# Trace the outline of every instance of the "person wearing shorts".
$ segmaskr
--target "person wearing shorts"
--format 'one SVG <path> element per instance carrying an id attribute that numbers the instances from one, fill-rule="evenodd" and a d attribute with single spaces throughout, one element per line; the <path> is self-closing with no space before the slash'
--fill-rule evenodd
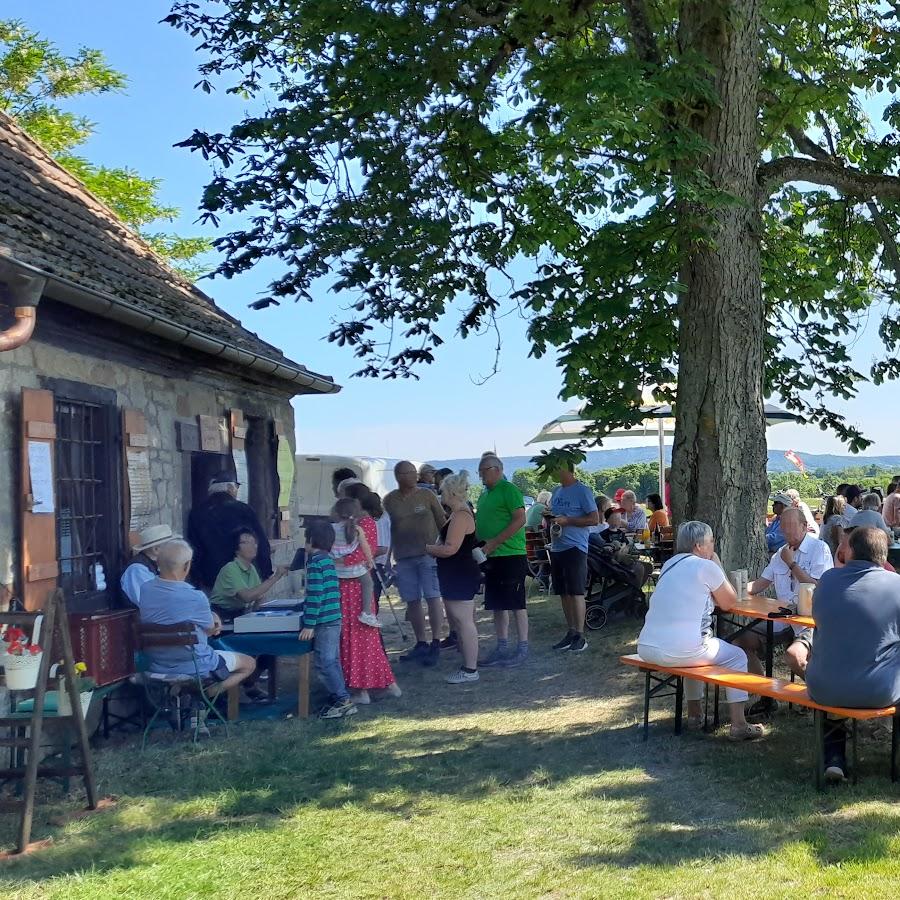
<path id="1" fill-rule="evenodd" d="M 485 573 L 485 608 L 493 612 L 497 644 L 489 656 L 479 664 L 483 667 L 499 666 L 514 667 L 524 664 L 528 654 L 528 620 L 526 606 L 525 579 L 527 575 L 524 498 L 518 487 L 504 477 L 502 461 L 494 454 L 485 454 L 479 462 L 479 474 L 485 489 L 478 502 L 476 520 L 478 540 L 484 541 L 483 551 L 488 558 Z M 508 641 L 510 613 L 515 617 L 518 641 L 515 651 L 509 654 Z"/>
<path id="2" fill-rule="evenodd" d="M 427 666 L 436 665 L 439 659 L 441 634 L 444 616 L 435 558 L 426 553 L 425 546 L 436 542 L 440 531 L 446 523 L 446 515 L 434 491 L 417 487 L 418 471 L 410 461 L 400 461 L 393 469 L 399 487 L 385 496 L 383 506 L 391 521 L 391 546 L 396 565 L 396 583 L 401 599 L 407 606 L 407 619 L 411 624 L 417 641 L 412 650 L 400 657 L 400 661 L 418 661 Z M 426 640 L 427 634 L 422 600 L 427 604 L 429 621 L 431 628 L 431 643 Z"/>
<path id="3" fill-rule="evenodd" d="M 760 594 L 773 585 L 778 602 L 796 610 L 800 583 L 817 585 L 824 572 L 833 568 L 832 556 L 828 545 L 808 533 L 806 520 L 802 510 L 791 506 L 781 513 L 781 528 L 786 542 L 782 548 L 774 553 L 760 576 L 748 585 L 750 595 Z M 775 622 L 775 642 L 788 642 L 787 659 L 793 670 L 800 674 L 804 673 L 808 656 L 809 645 L 806 639 L 798 640 L 806 629 L 801 626 L 789 626 L 782 622 Z M 761 659 L 765 646 L 765 631 L 749 630 L 731 642 L 744 649 L 748 657 L 748 671 L 754 674 L 764 674 Z M 749 716 L 772 716 L 777 710 L 777 701 L 771 698 L 762 698 L 747 710 Z"/>
<path id="4" fill-rule="evenodd" d="M 186 623 L 193 624 L 197 640 L 194 646 L 149 648 L 145 652 L 148 671 L 168 675 L 196 675 L 216 681 L 207 691 L 207 695 L 211 698 L 245 681 L 255 670 L 255 659 L 244 654 L 216 650 L 209 646 L 208 637 L 217 634 L 222 623 L 213 612 L 206 594 L 187 583 L 193 555 L 192 547 L 185 540 L 171 540 L 161 547 L 157 560 L 159 576 L 141 586 L 139 614 L 141 624 L 172 625 Z M 202 709 L 197 717 L 201 721 L 192 723 L 202 733 L 206 733 L 206 710 Z"/>
<path id="5" fill-rule="evenodd" d="M 475 519 L 468 503 L 468 475 L 464 470 L 458 474 L 451 474 L 442 480 L 441 501 L 451 514 L 440 534 L 438 543 L 426 545 L 426 552 L 437 560 L 437 567 L 444 604 L 451 627 L 456 633 L 462 661 L 460 669 L 447 677 L 445 682 L 455 685 L 477 682 L 480 678 L 478 670 L 478 635 L 474 617 L 474 597 L 481 585 L 482 573 L 473 555 L 477 544 Z"/>
<path id="6" fill-rule="evenodd" d="M 565 636 L 552 647 L 556 650 L 582 653 L 588 646 L 584 636 L 585 610 L 585 591 L 587 583 L 587 554 L 590 529 L 600 522 L 593 491 L 575 477 L 573 464 L 567 464 L 558 473 L 559 486 L 554 489 L 550 502 L 551 522 L 551 577 L 554 590 L 560 597 L 568 628 Z"/>

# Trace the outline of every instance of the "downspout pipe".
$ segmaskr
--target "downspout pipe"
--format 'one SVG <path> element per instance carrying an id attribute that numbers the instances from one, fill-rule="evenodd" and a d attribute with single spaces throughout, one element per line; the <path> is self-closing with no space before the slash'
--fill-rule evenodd
<path id="1" fill-rule="evenodd" d="M 44 277 L 14 270 L 9 270 L 4 274 L 5 284 L 0 285 L 1 298 L 12 307 L 15 320 L 14 324 L 0 333 L 0 352 L 12 350 L 28 342 L 32 336 L 36 325 L 36 309 L 45 289 L 47 281 Z"/>

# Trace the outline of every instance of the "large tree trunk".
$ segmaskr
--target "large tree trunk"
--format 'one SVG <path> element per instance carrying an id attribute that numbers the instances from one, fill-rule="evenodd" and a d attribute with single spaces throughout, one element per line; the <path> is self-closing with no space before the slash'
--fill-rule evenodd
<path id="1" fill-rule="evenodd" d="M 722 0 L 718 2 L 684 2 L 679 33 L 681 50 L 701 53 L 709 62 L 720 103 L 698 114 L 692 124 L 712 150 L 702 164 L 713 185 L 740 202 L 706 204 L 682 203 L 682 282 L 686 289 L 679 303 L 679 363 L 676 428 L 672 473 L 672 499 L 675 522 L 697 519 L 711 524 L 725 568 L 743 566 L 757 572 L 765 551 L 762 521 L 767 490 L 765 425 L 763 409 L 764 306 L 762 301 L 755 174 L 759 159 L 757 118 L 759 0 Z"/>

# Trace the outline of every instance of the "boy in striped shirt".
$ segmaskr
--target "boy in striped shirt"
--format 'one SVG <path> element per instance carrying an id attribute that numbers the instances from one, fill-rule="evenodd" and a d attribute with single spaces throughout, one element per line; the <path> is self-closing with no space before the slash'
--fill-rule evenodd
<path id="1" fill-rule="evenodd" d="M 329 554 L 334 541 L 334 530 L 329 522 L 311 524 L 307 531 L 306 596 L 299 637 L 300 641 L 312 641 L 315 655 L 315 668 L 330 695 L 330 703 L 320 713 L 320 718 L 333 719 L 355 714 L 358 708 L 350 701 L 340 663 L 341 608 L 339 584 L 334 563 Z"/>

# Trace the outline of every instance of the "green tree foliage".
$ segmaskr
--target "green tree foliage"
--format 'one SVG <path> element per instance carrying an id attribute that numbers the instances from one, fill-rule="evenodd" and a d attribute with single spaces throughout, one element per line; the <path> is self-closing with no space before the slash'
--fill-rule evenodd
<path id="1" fill-rule="evenodd" d="M 335 7 L 313 0 L 215 0 L 206 4 L 176 2 L 167 20 L 200 40 L 204 90 L 224 74 L 231 92 L 259 96 L 271 88 L 277 99 L 260 115 L 248 115 L 227 134 L 195 133 L 186 143 L 221 166 L 203 199 L 210 219 L 229 212 L 255 212 L 252 226 L 219 239 L 228 276 L 271 257 L 285 264 L 269 299 L 310 298 L 309 287 L 320 275 L 335 274 L 336 289 L 357 296 L 356 315 L 330 335 L 367 361 L 363 374 L 410 375 L 415 364 L 430 361 L 443 339 L 433 323 L 455 303 L 463 302 L 457 327 L 463 336 L 483 325 L 501 306 L 499 275 L 518 257 L 534 259 L 538 269 L 515 297 L 530 316 L 534 354 L 560 347 L 565 396 L 587 396 L 600 431 L 633 421 L 640 386 L 674 381 L 677 336 L 679 194 L 719 206 L 737 202 L 707 182 L 697 164 L 710 149 L 691 127 L 691 116 L 717 103 L 699 46 L 683 46 L 691 3 L 384 3 L 360 0 Z M 867 444 L 859 432 L 827 407 L 827 395 L 851 396 L 863 374 L 850 370 L 846 349 L 866 309 L 882 300 L 892 300 L 896 249 L 886 237 L 900 229 L 900 180 L 890 176 L 900 153 L 894 134 L 900 103 L 887 103 L 881 135 L 863 109 L 863 92 L 897 88 L 900 36 L 894 3 L 768 1 L 707 4 L 710 28 L 716 16 L 759 17 L 759 150 L 773 161 L 759 162 L 760 218 L 769 348 L 767 385 L 810 420 L 832 428 L 859 450 Z M 372 334 L 374 324 L 397 324 L 407 346 L 386 345 Z M 900 373 L 896 358 L 875 362 L 869 374 L 877 380 Z M 882 333 L 889 345 L 900 337 L 900 316 L 883 318 Z M 695 241 L 711 240 L 699 218 L 690 223 Z"/>
<path id="2" fill-rule="evenodd" d="M 892 477 L 896 474 L 893 470 L 876 465 L 848 467 L 839 471 L 816 470 L 810 473 L 790 472 L 770 473 L 771 491 L 781 491 L 793 488 L 799 491 L 803 498 L 815 501 L 817 505 L 825 497 L 834 494 L 839 483 L 856 484 L 866 489 L 879 488 L 885 493 Z M 634 491 L 642 503 L 649 493 L 658 493 L 658 466 L 652 463 L 634 463 L 621 467 L 592 472 L 576 468 L 576 476 L 596 492 L 612 497 L 619 488 Z M 552 490 L 556 483 L 551 477 L 542 475 L 537 468 L 515 470 L 511 480 L 525 493 L 535 497 L 540 490 Z"/>
<path id="3" fill-rule="evenodd" d="M 318 0 L 177 0 L 167 21 L 197 38 L 202 86 L 272 100 L 224 133 L 196 132 L 184 142 L 216 165 L 202 202 L 211 221 L 232 213 L 250 217 L 250 225 L 218 239 L 226 277 L 268 260 L 282 266 L 264 302 L 311 298 L 311 284 L 327 275 L 349 311 L 329 337 L 361 359 L 363 375 L 404 378 L 432 359 L 452 327 L 461 337 L 494 325 L 509 298 L 528 319 L 532 355 L 558 354 L 564 397 L 580 396 L 597 436 L 640 420 L 641 389 L 660 385 L 659 400 L 678 402 L 671 489 L 676 514 L 711 522 L 727 562 L 764 552 L 759 516 L 766 494 L 763 396 L 774 392 L 791 410 L 841 436 L 855 452 L 868 444 L 863 434 L 834 411 L 829 399 L 853 397 L 859 380 L 900 376 L 900 362 L 890 350 L 900 338 L 895 288 L 900 259 L 893 237 L 900 228 L 900 197 L 897 82 L 900 48 L 897 4 L 880 0 L 685 0 L 681 2 L 548 0 L 323 3 Z M 850 367 L 848 348 L 870 309 L 876 312 L 887 353 L 864 373 Z M 875 123 L 864 106 L 865 95 L 878 94 Z"/>
<path id="4" fill-rule="evenodd" d="M 212 247 L 207 239 L 172 235 L 149 227 L 164 221 L 172 221 L 179 210 L 159 203 L 160 180 L 144 178 L 131 169 L 95 165 L 76 152 L 93 134 L 95 125 L 86 118 L 64 110 L 60 104 L 73 98 L 122 90 L 127 85 L 125 76 L 111 68 L 99 50 L 83 48 L 69 57 L 18 20 L 0 20 L 0 109 L 10 115 L 69 171 L 77 177 L 126 224 L 142 235 L 158 253 L 192 280 L 207 270 L 199 258 Z"/>
<path id="5" fill-rule="evenodd" d="M 612 497 L 619 488 L 634 491 L 639 500 L 643 501 L 649 493 L 657 493 L 659 489 L 659 471 L 657 465 L 651 463 L 628 464 L 617 469 L 605 470 L 595 473 L 595 487 L 598 492 Z"/>

